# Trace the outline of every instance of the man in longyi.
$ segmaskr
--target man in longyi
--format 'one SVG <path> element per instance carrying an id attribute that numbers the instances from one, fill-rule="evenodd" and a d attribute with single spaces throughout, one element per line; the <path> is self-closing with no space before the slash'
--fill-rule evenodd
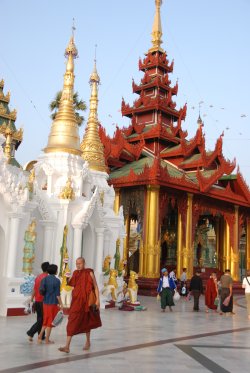
<path id="1" fill-rule="evenodd" d="M 102 326 L 99 309 L 100 307 L 99 291 L 95 277 L 92 269 L 85 269 L 85 258 L 78 258 L 76 261 L 76 269 L 73 273 L 72 277 L 68 280 L 68 285 L 74 288 L 72 292 L 72 300 L 69 313 L 67 328 L 67 338 L 65 347 L 59 347 L 59 351 L 69 353 L 70 351 L 70 344 L 73 336 L 78 334 L 85 333 L 86 335 L 86 342 L 83 349 L 87 351 L 90 347 L 90 332 L 91 330 Z"/>

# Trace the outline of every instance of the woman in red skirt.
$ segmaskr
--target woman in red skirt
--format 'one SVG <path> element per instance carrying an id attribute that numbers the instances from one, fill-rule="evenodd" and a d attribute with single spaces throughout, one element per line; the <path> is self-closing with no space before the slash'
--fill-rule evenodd
<path id="1" fill-rule="evenodd" d="M 210 309 L 215 311 L 216 313 L 218 305 L 215 304 L 215 299 L 218 298 L 218 293 L 217 278 L 216 273 L 211 273 L 211 275 L 207 282 L 206 287 L 205 298 L 206 312 L 210 312 L 208 310 Z"/>
<path id="2" fill-rule="evenodd" d="M 58 312 L 59 308 L 63 309 L 63 306 L 60 295 L 60 280 L 56 276 L 58 268 L 56 264 L 50 264 L 47 271 L 49 275 L 42 280 L 40 287 L 40 294 L 44 295 L 43 306 L 43 325 L 40 333 L 38 337 L 38 343 L 42 343 L 42 337 L 44 332 L 46 331 L 46 336 L 45 343 L 48 344 L 55 343 L 50 340 L 50 336 L 53 325 L 52 324 L 53 321 Z"/>

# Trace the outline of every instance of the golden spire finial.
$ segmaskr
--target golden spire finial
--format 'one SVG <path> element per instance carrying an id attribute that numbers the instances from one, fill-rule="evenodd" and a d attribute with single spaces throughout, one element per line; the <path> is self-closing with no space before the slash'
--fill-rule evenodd
<path id="1" fill-rule="evenodd" d="M 162 4 L 162 0 L 155 0 L 155 5 L 156 7 L 154 20 L 153 27 L 151 35 L 152 35 L 152 45 L 153 45 L 149 50 L 149 52 L 153 52 L 158 51 L 164 52 L 165 51 L 161 48 L 162 40 L 161 41 L 162 34 L 161 17 L 160 8 Z"/>
<path id="2" fill-rule="evenodd" d="M 47 147 L 43 150 L 47 153 L 50 152 L 61 152 L 59 151 L 80 155 L 81 153 L 78 126 L 75 114 L 73 98 L 74 92 L 74 59 L 78 57 L 78 52 L 74 40 L 74 34 L 73 32 L 65 52 L 65 57 L 67 58 L 66 67 L 66 71 L 64 75 L 64 83 L 58 111 L 52 125 Z M 74 24 L 71 30 L 75 30 Z"/>
<path id="3" fill-rule="evenodd" d="M 7 158 L 7 162 L 9 162 L 11 158 L 12 141 L 13 131 L 11 128 L 11 122 L 9 119 L 8 125 L 6 127 L 4 134 L 6 138 L 6 140 L 4 149 L 4 153 Z"/>
<path id="4" fill-rule="evenodd" d="M 91 96 L 90 99 L 90 111 L 86 131 L 81 144 L 82 156 L 84 160 L 88 161 L 90 169 L 98 171 L 106 172 L 106 169 L 104 153 L 104 147 L 102 143 L 99 135 L 98 122 L 98 86 L 100 83 L 100 79 L 97 71 L 96 64 L 96 58 L 94 61 L 94 68 L 92 73 L 90 76 Z"/>

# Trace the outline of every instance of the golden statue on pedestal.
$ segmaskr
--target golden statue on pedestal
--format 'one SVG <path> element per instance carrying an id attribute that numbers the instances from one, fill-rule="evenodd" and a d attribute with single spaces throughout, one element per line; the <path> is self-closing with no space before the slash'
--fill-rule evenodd
<path id="1" fill-rule="evenodd" d="M 65 188 L 64 186 L 59 196 L 60 199 L 74 200 L 75 196 L 74 190 L 73 189 L 71 185 L 71 178 L 69 177 L 66 183 Z"/>
<path id="2" fill-rule="evenodd" d="M 138 278 L 138 274 L 135 272 L 131 270 L 130 273 L 130 275 L 128 283 L 127 294 L 129 297 L 131 303 L 136 303 L 137 301 L 138 286 L 136 282 L 136 281 Z"/>

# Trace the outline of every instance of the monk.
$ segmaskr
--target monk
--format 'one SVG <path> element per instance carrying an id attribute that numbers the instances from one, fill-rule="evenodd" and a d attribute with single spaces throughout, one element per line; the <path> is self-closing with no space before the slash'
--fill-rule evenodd
<path id="1" fill-rule="evenodd" d="M 215 299 L 218 298 L 218 293 L 217 278 L 216 273 L 213 272 L 208 280 L 206 285 L 205 298 L 206 311 L 207 313 L 209 312 L 208 310 L 210 309 L 216 312 L 217 312 L 217 307 L 219 306 L 215 304 Z"/>
<path id="2" fill-rule="evenodd" d="M 68 285 L 74 288 L 72 292 L 72 300 L 69 313 L 67 328 L 67 338 L 65 347 L 59 347 L 59 351 L 69 353 L 70 351 L 70 344 L 73 336 L 82 333 L 86 333 L 86 342 L 83 350 L 89 350 L 90 346 L 90 332 L 91 330 L 102 326 L 99 309 L 100 309 L 100 304 L 99 291 L 95 277 L 92 269 L 85 269 L 85 259 L 81 257 L 76 260 L 76 269 L 73 273 L 72 278 L 67 281 Z"/>

